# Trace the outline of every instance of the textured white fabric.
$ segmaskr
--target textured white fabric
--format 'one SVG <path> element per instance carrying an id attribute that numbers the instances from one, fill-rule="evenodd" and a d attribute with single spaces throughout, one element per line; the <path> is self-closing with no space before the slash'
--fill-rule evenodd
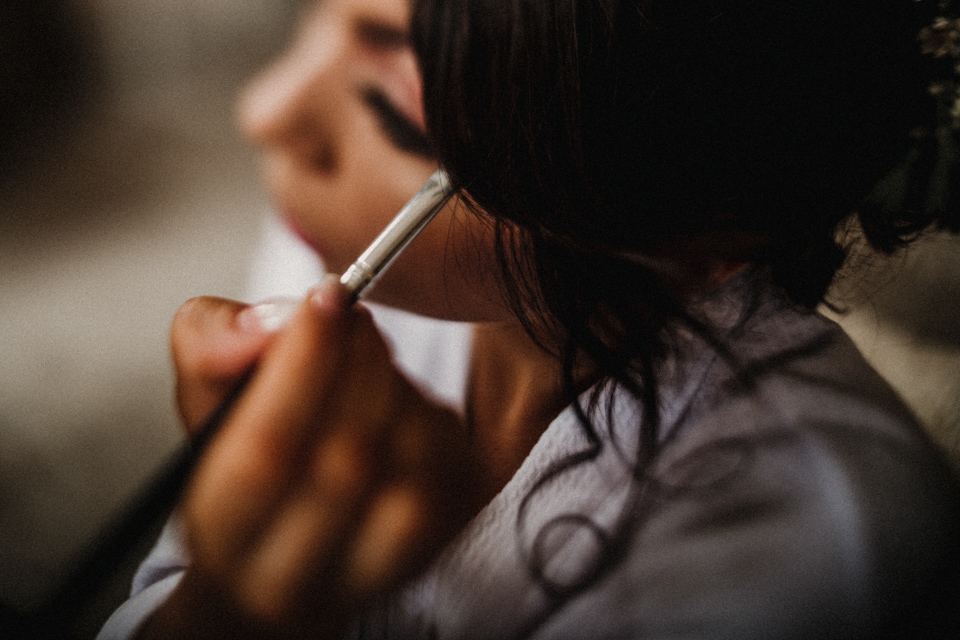
<path id="1" fill-rule="evenodd" d="M 901 637 L 898 624 L 933 595 L 929 589 L 956 558 L 960 495 L 955 476 L 894 393 L 868 366 L 840 328 L 815 314 L 797 312 L 749 273 L 699 303 L 694 312 L 721 329 L 730 357 L 722 357 L 693 334 L 680 337 L 660 370 L 659 455 L 638 475 L 639 426 L 645 418 L 635 398 L 612 385 L 600 389 L 592 415 L 593 439 L 570 406 L 548 428 L 514 476 L 418 581 L 388 598 L 357 623 L 357 638 L 563 638 L 780 639 Z M 157 602 L 145 576 L 155 576 L 164 586 L 180 568 L 183 556 L 162 541 L 142 567 L 133 601 Z M 129 631 L 150 606 L 128 603 L 112 628 Z M 438 357 L 446 346 L 463 349 L 447 335 L 437 339 Z M 125 638 L 106 629 L 100 640 Z M 466 369 L 466 352 L 455 361 Z"/>
<path id="2" fill-rule="evenodd" d="M 421 579 L 362 620 L 355 634 L 362 638 L 590 638 L 773 638 L 777 639 L 923 637 L 914 633 L 910 614 L 932 603 L 945 568 L 955 582 L 960 500 L 956 477 L 894 394 L 870 368 L 836 325 L 818 316 L 795 311 L 766 288 L 756 309 L 750 303 L 750 276 L 703 301 L 698 311 L 725 330 L 724 340 L 736 362 L 729 362 L 692 335 L 679 342 L 675 356 L 661 368 L 661 451 L 652 465 L 637 477 L 637 426 L 644 420 L 637 404 L 625 391 L 604 389 L 592 418 L 600 448 L 595 456 L 544 481 L 552 468 L 593 446 L 572 409 L 565 410 L 548 428 L 518 472 Z M 610 568 L 597 572 L 606 556 Z"/>
<path id="3" fill-rule="evenodd" d="M 97 640 L 106 640 L 131 638 L 145 619 L 163 603 L 178 584 L 189 561 L 184 550 L 181 530 L 176 517 L 172 517 L 166 524 L 146 561 L 142 563 L 134 577 L 131 590 L 131 597 L 113 613 L 97 636 Z"/>

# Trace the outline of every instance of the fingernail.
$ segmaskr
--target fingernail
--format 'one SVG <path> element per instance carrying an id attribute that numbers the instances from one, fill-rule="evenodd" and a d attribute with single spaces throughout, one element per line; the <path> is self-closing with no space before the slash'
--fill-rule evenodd
<path id="1" fill-rule="evenodd" d="M 329 311 L 343 309 L 346 303 L 347 297 L 347 293 L 344 287 L 340 284 L 339 277 L 334 274 L 328 274 L 323 277 L 318 285 L 309 293 L 309 300 L 315 307 Z"/>
<path id="2" fill-rule="evenodd" d="M 273 333 L 282 328 L 295 314 L 302 300 L 291 298 L 274 298 L 249 306 L 238 314 L 237 323 L 240 328 L 245 331 L 263 333 Z"/>

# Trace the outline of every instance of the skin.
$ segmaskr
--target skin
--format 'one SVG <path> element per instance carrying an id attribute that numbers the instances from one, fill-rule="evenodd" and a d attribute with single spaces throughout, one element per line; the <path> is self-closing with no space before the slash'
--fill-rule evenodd
<path id="1" fill-rule="evenodd" d="M 171 332 L 179 408 L 187 431 L 195 429 L 248 369 L 256 366 L 250 383 L 202 460 L 182 506 L 192 564 L 174 594 L 142 627 L 140 638 L 265 638 L 336 637 L 351 618 L 377 596 L 419 572 L 516 471 L 541 433 L 566 403 L 559 384 L 559 364 L 533 345 L 504 307 L 492 270 L 491 242 L 482 223 L 462 209 L 449 205 L 379 282 L 373 293 L 376 300 L 423 314 L 477 323 L 465 419 L 429 402 L 395 369 L 385 344 L 362 305 L 347 308 L 344 292 L 334 277 L 318 285 L 284 329 L 272 333 L 253 321 L 244 304 L 209 297 L 190 301 L 177 313 Z M 385 97 L 390 110 L 422 133 L 423 121 L 415 62 L 406 41 L 407 5 L 401 0 L 327 0 L 309 7 L 290 50 L 252 84 L 240 103 L 241 128 L 262 149 L 265 179 L 284 217 L 336 273 L 347 266 L 437 166 L 434 161 L 384 123 L 383 106 L 371 106 L 371 89 Z"/>
<path id="2" fill-rule="evenodd" d="M 331 272 L 342 273 L 436 169 L 435 159 L 417 151 L 416 143 L 426 144 L 420 82 L 413 53 L 407 41 L 408 5 L 404 0 L 324 0 L 308 5 L 293 41 L 285 53 L 250 85 L 240 101 L 239 119 L 242 130 L 261 149 L 264 180 L 283 219 L 320 255 Z M 393 266 L 373 291 L 370 299 L 425 315 L 456 320 L 508 320 L 493 278 L 489 234 L 476 217 L 455 204 L 444 209 Z"/>

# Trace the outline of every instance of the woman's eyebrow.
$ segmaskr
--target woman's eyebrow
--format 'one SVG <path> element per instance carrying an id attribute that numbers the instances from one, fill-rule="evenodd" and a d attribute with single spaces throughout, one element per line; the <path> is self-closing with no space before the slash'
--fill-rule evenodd
<path id="1" fill-rule="evenodd" d="M 394 145 L 403 151 L 431 160 L 436 158 L 434 146 L 428 135 L 423 131 L 411 120 L 400 112 L 391 102 L 383 92 L 375 88 L 368 87 L 360 89 L 363 101 L 374 114 L 383 132 Z"/>

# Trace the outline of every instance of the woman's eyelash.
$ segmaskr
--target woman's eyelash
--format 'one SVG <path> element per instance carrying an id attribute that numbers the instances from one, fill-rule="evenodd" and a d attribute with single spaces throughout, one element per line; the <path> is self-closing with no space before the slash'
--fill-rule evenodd
<path id="1" fill-rule="evenodd" d="M 403 151 L 428 159 L 435 159 L 436 155 L 434 146 L 428 135 L 420 129 L 397 109 L 380 90 L 372 88 L 362 89 L 362 98 L 364 102 L 374 113 L 384 133 L 393 144 Z"/>

